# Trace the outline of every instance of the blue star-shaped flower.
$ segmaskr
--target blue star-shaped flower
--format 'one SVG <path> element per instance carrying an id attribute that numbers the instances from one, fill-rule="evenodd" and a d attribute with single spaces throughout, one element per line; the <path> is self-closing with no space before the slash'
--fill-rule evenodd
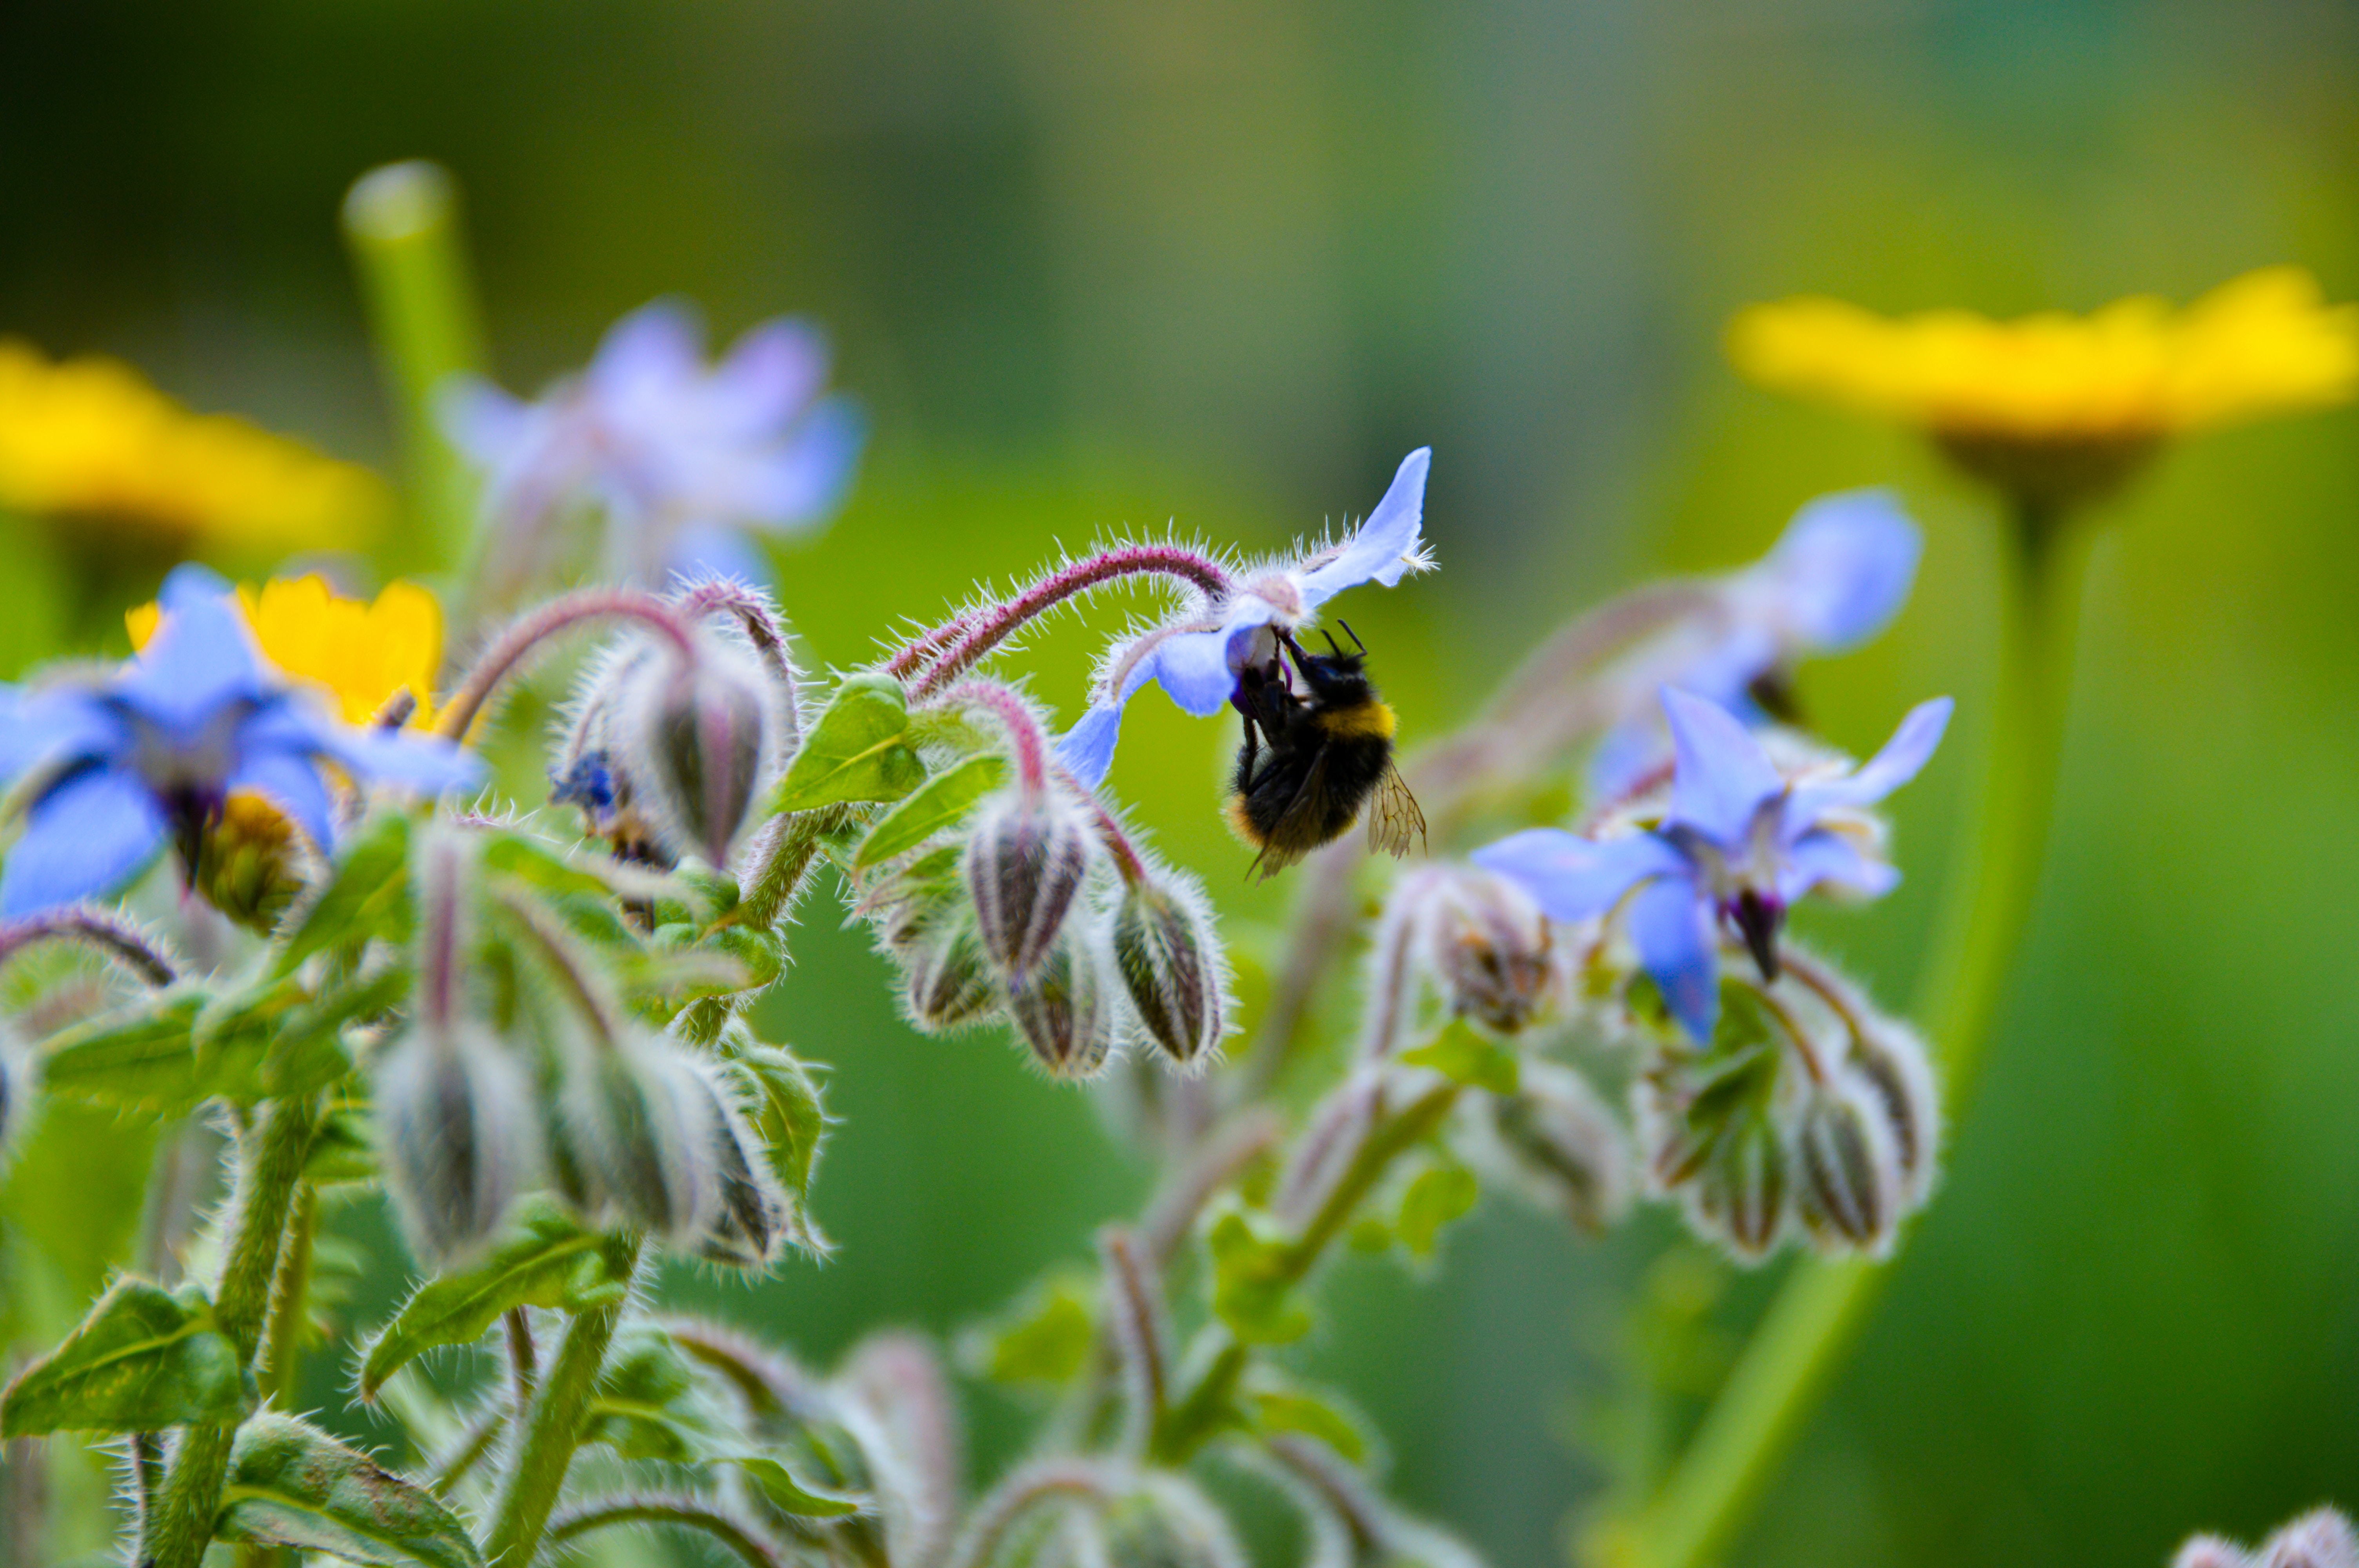
<path id="1" fill-rule="evenodd" d="M 444 395 L 443 422 L 451 440 L 488 475 L 485 511 L 494 526 L 519 535 L 503 546 L 527 558 L 540 553 L 542 532 L 566 504 L 589 499 L 607 514 L 607 576 L 655 587 L 675 575 L 763 580 L 769 575 L 738 530 L 799 531 L 823 522 L 842 498 L 862 443 L 862 421 L 849 401 L 823 395 L 830 357 L 823 337 L 804 322 L 781 318 L 749 329 L 715 366 L 703 362 L 703 330 L 692 309 L 676 301 L 658 301 L 625 317 L 610 329 L 587 369 L 557 384 L 537 403 L 524 403 L 478 377 L 460 381 Z"/>
<path id="2" fill-rule="evenodd" d="M 1526 886 L 1550 918 L 1570 923 L 1601 916 L 1628 900 L 1625 919 L 1642 964 L 1690 1036 L 1707 1041 L 1718 1016 L 1718 932 L 1724 919 L 1745 938 L 1767 979 L 1777 975 L 1776 937 L 1788 905 L 1822 884 L 1873 897 L 1887 892 L 1899 879 L 1890 865 L 1864 854 L 1855 835 L 1837 830 L 1831 818 L 1876 803 L 1918 773 L 1938 745 L 1953 705 L 1944 697 L 1916 707 L 1876 756 L 1848 775 L 1787 780 L 1756 739 L 1728 709 L 1675 688 L 1662 694 L 1676 755 L 1671 804 L 1658 827 L 1621 837 L 1595 840 L 1552 827 L 1524 830 L 1474 852 L 1475 863 Z"/>
<path id="3" fill-rule="evenodd" d="M 1890 491 L 1869 489 L 1825 494 L 1800 507 L 1772 550 L 1755 565 L 1715 583 L 1718 614 L 1699 617 L 1651 667 L 1658 687 L 1675 687 L 1711 699 L 1756 724 L 1766 717 L 1753 695 L 1757 683 L 1779 678 L 1801 658 L 1845 653 L 1879 634 L 1908 600 L 1921 553 L 1919 533 Z M 1669 740 L 1651 701 L 1601 741 L 1588 770 L 1593 795 L 1608 799 L 1632 787 L 1665 760 Z"/>
<path id="4" fill-rule="evenodd" d="M 0 914 L 12 918 L 114 890 L 140 870 L 171 834 L 190 853 L 234 791 L 254 791 L 278 806 L 323 850 L 332 843 L 332 801 L 320 764 L 332 763 L 356 783 L 383 783 L 431 791 L 473 784 L 481 771 L 476 759 L 445 740 L 345 725 L 311 695 L 285 682 L 261 660 L 224 580 L 201 568 L 183 565 L 171 575 L 159 596 L 162 623 L 144 650 L 107 679 L 69 677 L 38 687 L 0 687 L 0 780 L 32 779 L 26 829 L 0 869 Z"/>
<path id="5" fill-rule="evenodd" d="M 1277 633 L 1296 631 L 1336 593 L 1369 581 L 1393 587 L 1408 573 L 1430 569 L 1434 563 L 1421 537 L 1422 502 L 1431 450 L 1421 448 L 1407 456 L 1383 499 L 1358 529 L 1345 540 L 1244 576 L 1236 589 L 1196 619 L 1155 628 L 1118 647 L 1105 664 L 1097 701 L 1056 745 L 1059 761 L 1083 785 L 1093 787 L 1105 776 L 1117 743 L 1123 706 L 1149 681 L 1160 686 L 1183 710 L 1198 717 L 1212 717 L 1232 699 L 1245 667 L 1267 663 L 1276 656 Z"/>

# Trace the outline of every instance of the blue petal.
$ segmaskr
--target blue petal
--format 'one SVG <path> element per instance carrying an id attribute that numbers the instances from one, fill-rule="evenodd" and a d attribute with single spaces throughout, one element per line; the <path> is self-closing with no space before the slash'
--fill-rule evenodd
<path id="1" fill-rule="evenodd" d="M 1865 896 L 1880 897 L 1898 884 L 1900 873 L 1887 864 L 1864 858 L 1853 841 L 1839 833 L 1821 830 L 1807 832 L 1786 850 L 1778 872 L 1778 894 L 1789 904 L 1821 884 L 1835 885 Z"/>
<path id="2" fill-rule="evenodd" d="M 1631 902 L 1627 918 L 1629 933 L 1644 967 L 1656 983 L 1672 1014 L 1697 1044 L 1709 1043 L 1719 1011 L 1716 934 L 1708 911 L 1691 881 L 1667 877 L 1644 887 Z"/>
<path id="3" fill-rule="evenodd" d="M 866 434 L 865 420 L 856 405 L 841 396 L 820 403 L 776 450 L 762 454 L 737 488 L 742 492 L 739 503 L 746 520 L 784 528 L 813 523 L 836 511 L 849 488 Z"/>
<path id="4" fill-rule="evenodd" d="M 1601 915 L 1614 906 L 1636 883 L 1651 877 L 1686 878 L 1690 865 L 1675 848 L 1654 835 L 1644 833 L 1596 841 L 1558 828 L 1533 828 L 1519 832 L 1474 851 L 1470 858 L 1476 865 L 1513 881 L 1528 891 L 1549 918 L 1571 923 Z"/>
<path id="5" fill-rule="evenodd" d="M 1952 699 L 1943 697 L 1919 705 L 1908 714 L 1886 745 L 1865 764 L 1847 778 L 1797 787 L 1788 811 L 1788 833 L 1794 838 L 1808 830 L 1828 808 L 1873 805 L 1915 777 L 1937 749 L 1953 708 Z"/>
<path id="6" fill-rule="evenodd" d="M 1126 685 L 1134 692 L 1144 678 L 1151 676 L 1183 710 L 1201 719 L 1221 712 L 1237 687 L 1230 656 L 1230 645 L 1239 635 L 1249 635 L 1264 622 L 1245 622 L 1216 631 L 1169 633 L 1143 659 Z"/>
<path id="7" fill-rule="evenodd" d="M 280 750 L 249 751 L 229 781 L 229 789 L 257 792 L 296 821 L 315 846 L 324 851 L 333 847 L 333 831 L 330 797 L 314 762 L 305 755 Z"/>
<path id="8" fill-rule="evenodd" d="M 433 402 L 435 422 L 446 439 L 477 465 L 489 469 L 501 467 L 536 437 L 536 410 L 480 375 L 462 373 L 448 377 L 436 387 Z"/>
<path id="9" fill-rule="evenodd" d="M 101 769 L 73 778 L 41 799 L 29 812 L 26 829 L 0 872 L 0 914 L 14 918 L 111 892 L 130 879 L 152 856 L 164 840 L 167 824 L 148 790 L 133 774 Z"/>
<path id="10" fill-rule="evenodd" d="M 701 372 L 704 327 L 695 308 L 684 300 L 669 297 L 654 301 L 616 320 L 603 337 L 585 377 L 597 396 L 632 402 L 680 385 Z"/>
<path id="11" fill-rule="evenodd" d="M 1821 497 L 1800 508 L 1764 566 L 1782 588 L 1790 623 L 1814 652 L 1837 653 L 1857 645 L 1880 633 L 1904 604 L 1911 589 L 1921 553 L 1920 534 L 1891 492 L 1878 489 L 1846 492 Z"/>
<path id="12" fill-rule="evenodd" d="M 738 338 L 708 379 L 715 422 L 730 430 L 746 436 L 764 434 L 780 427 L 813 400 L 825 385 L 831 357 L 825 335 L 810 322 L 783 317 L 756 325 Z"/>
<path id="13" fill-rule="evenodd" d="M 262 701 L 274 690 L 226 582 L 202 567 L 183 564 L 168 576 L 158 599 L 164 616 L 151 642 L 114 679 L 110 693 L 144 719 L 176 737 L 194 737 L 221 709 L 236 701 Z"/>
<path id="14" fill-rule="evenodd" d="M 91 693 L 78 687 L 64 686 L 29 692 L 20 687 L 0 687 L 0 781 L 13 780 L 41 762 L 79 757 L 117 755 L 129 745 L 121 721 Z"/>
<path id="15" fill-rule="evenodd" d="M 1120 705 L 1093 706 L 1054 745 L 1055 755 L 1067 772 L 1086 788 L 1095 789 L 1108 773 L 1119 737 L 1122 711 Z"/>
<path id="16" fill-rule="evenodd" d="M 1676 765 L 1670 821 L 1689 826 L 1720 845 L 1734 845 L 1746 833 L 1761 803 L 1783 792 L 1785 783 L 1756 738 L 1736 718 L 1716 704 L 1676 688 L 1664 688 L 1662 700 L 1674 744 Z"/>
<path id="17" fill-rule="evenodd" d="M 769 563 L 739 529 L 712 522 L 685 525 L 673 535 L 666 566 L 673 576 L 683 582 L 699 582 L 715 579 L 729 579 L 753 586 L 767 585 L 771 579 Z"/>
<path id="18" fill-rule="evenodd" d="M 1299 581 L 1306 612 L 1343 589 L 1372 580 L 1387 587 L 1396 585 L 1421 556 L 1421 520 L 1423 498 L 1430 460 L 1430 448 L 1420 448 L 1406 457 L 1383 499 L 1336 557 L 1301 575 Z"/>
<path id="19" fill-rule="evenodd" d="M 406 730 L 398 732 L 342 727 L 323 752 L 360 783 L 394 785 L 429 794 L 473 786 L 483 779 L 485 770 L 479 757 L 449 740 Z"/>

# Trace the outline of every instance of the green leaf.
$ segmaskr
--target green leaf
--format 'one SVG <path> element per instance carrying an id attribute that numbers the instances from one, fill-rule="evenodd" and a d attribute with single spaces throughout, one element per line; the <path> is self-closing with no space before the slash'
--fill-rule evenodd
<path id="1" fill-rule="evenodd" d="M 824 1111 L 818 1083 L 809 1065 L 787 1051 L 755 1042 L 742 1027 L 731 1033 L 732 1067 L 749 1089 L 750 1121 L 766 1154 L 773 1173 L 795 1204 L 788 1221 L 788 1238 L 808 1252 L 824 1255 L 832 1245 L 808 1215 L 808 1192 L 829 1120 Z"/>
<path id="2" fill-rule="evenodd" d="M 804 740 L 772 800 L 774 811 L 800 811 L 835 803 L 898 800 L 925 781 L 925 767 L 908 740 L 908 717 L 905 692 L 898 682 L 878 672 L 848 676 Z"/>
<path id="3" fill-rule="evenodd" d="M 997 753 L 985 752 L 970 756 L 935 775 L 880 819 L 854 855 L 853 869 L 864 870 L 913 849 L 934 833 L 960 822 L 978 799 L 999 786 L 1007 773 L 1006 759 Z"/>
<path id="4" fill-rule="evenodd" d="M 61 1431 L 145 1432 L 190 1423 L 225 1423 L 236 1421 L 247 1407 L 251 1389 L 234 1345 L 218 1328 L 208 1297 L 193 1285 L 168 1292 L 148 1281 L 125 1277 L 105 1292 L 83 1322 L 56 1349 L 27 1368 L 0 1399 L 0 1436 L 16 1437 Z"/>
<path id="5" fill-rule="evenodd" d="M 757 1484 L 771 1504 L 788 1516 L 822 1519 L 845 1517 L 862 1512 L 866 1505 L 861 1498 L 801 1482 L 780 1462 L 765 1454 L 719 1454 L 715 1457 L 740 1467 Z"/>
<path id="6" fill-rule="evenodd" d="M 579 1311 L 622 1299 L 627 1290 L 628 1277 L 614 1266 L 618 1260 L 603 1234 L 584 1228 L 552 1202 L 536 1198 L 520 1206 L 508 1234 L 478 1262 L 425 1283 L 410 1297 L 368 1347 L 360 1377 L 360 1392 L 371 1400 L 395 1372 L 422 1353 L 439 1346 L 473 1343 L 510 1308 L 527 1305 Z"/>
<path id="7" fill-rule="evenodd" d="M 981 1374 L 1003 1384 L 1060 1388 L 1084 1370 L 1096 1340 L 1096 1326 L 1091 1277 L 1077 1271 L 1060 1271 L 1038 1282 L 998 1321 L 975 1330 L 967 1337 L 968 1359 Z"/>
<path id="8" fill-rule="evenodd" d="M 582 1442 L 606 1444 L 624 1457 L 689 1465 L 712 1455 L 715 1423 L 712 1412 L 699 1399 L 699 1387 L 692 1366 L 666 1333 L 643 1327 L 618 1336 L 589 1407 Z"/>
<path id="9" fill-rule="evenodd" d="M 1315 1437 L 1355 1466 L 1366 1463 L 1372 1448 L 1363 1426 L 1326 1400 L 1287 1383 L 1255 1390 L 1248 1395 L 1246 1404 L 1253 1431 L 1265 1437 L 1291 1433 Z"/>
<path id="10" fill-rule="evenodd" d="M 1475 1031 L 1462 1020 L 1453 1020 L 1433 1041 L 1418 1049 L 1404 1053 L 1400 1059 L 1406 1065 L 1427 1067 L 1461 1085 L 1505 1096 L 1516 1093 L 1520 1077 L 1518 1059 L 1511 1048 Z"/>
<path id="11" fill-rule="evenodd" d="M 397 943 L 408 940 L 413 918 L 408 869 L 411 818 L 402 810 L 384 810 L 373 815 L 344 840 L 332 874 L 320 892 L 302 911 L 280 947 L 273 967 L 278 975 L 291 974 L 307 957 L 331 946 L 359 943 L 373 937 Z"/>
<path id="12" fill-rule="evenodd" d="M 1442 1228 L 1472 1210 L 1479 1197 L 1479 1183 L 1473 1173 L 1462 1166 L 1436 1164 L 1418 1173 L 1403 1195 L 1396 1225 L 1397 1235 L 1413 1257 L 1422 1260 L 1433 1256 Z"/>
<path id="13" fill-rule="evenodd" d="M 46 1093 L 94 1104 L 176 1109 L 197 1100 L 193 1028 L 209 993 L 193 986 L 175 987 L 132 1005 L 92 1018 L 50 1036 L 45 1046 L 42 1078 Z"/>
<path id="14" fill-rule="evenodd" d="M 483 1560 L 462 1522 L 430 1493 L 381 1469 L 366 1456 L 294 1418 L 265 1411 L 241 1427 L 234 1446 L 215 1535 L 227 1541 L 328 1553 L 349 1563 L 397 1568 L 481 1568 Z"/>
<path id="15" fill-rule="evenodd" d="M 1256 1223 L 1246 1212 L 1232 1206 L 1214 1221 L 1207 1236 L 1214 1267 L 1213 1311 L 1239 1339 L 1248 1344 L 1278 1345 L 1299 1339 L 1312 1326 L 1310 1314 L 1293 1293 L 1298 1272 L 1290 1245 Z"/>
<path id="16" fill-rule="evenodd" d="M 331 1106 L 314 1135 L 302 1179 L 317 1187 L 374 1181 L 379 1173 L 367 1108 L 350 1104 Z"/>

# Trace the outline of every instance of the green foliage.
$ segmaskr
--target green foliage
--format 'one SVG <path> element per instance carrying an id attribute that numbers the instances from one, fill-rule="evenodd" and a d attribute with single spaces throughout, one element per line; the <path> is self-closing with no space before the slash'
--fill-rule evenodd
<path id="1" fill-rule="evenodd" d="M 1306 1387 L 1268 1369 L 1264 1369 L 1245 1395 L 1245 1405 L 1250 1430 L 1264 1437 L 1292 1433 L 1314 1437 L 1352 1465 L 1365 1465 L 1373 1455 L 1374 1445 L 1359 1418 L 1348 1412 L 1334 1396 Z"/>
<path id="2" fill-rule="evenodd" d="M 241 1427 L 233 1452 L 216 1534 L 224 1541 L 328 1553 L 349 1563 L 389 1568 L 481 1568 L 483 1559 L 462 1520 L 430 1493 L 382 1469 L 366 1456 L 296 1419 L 263 1411 Z"/>
<path id="3" fill-rule="evenodd" d="M 731 1068 L 749 1090 L 750 1120 L 777 1181 L 792 1204 L 786 1220 L 788 1239 L 809 1253 L 825 1255 L 830 1244 L 809 1213 L 809 1191 L 828 1123 L 817 1079 L 810 1065 L 788 1051 L 756 1043 L 741 1025 L 731 1033 Z"/>
<path id="4" fill-rule="evenodd" d="M 1213 1311 L 1244 1344 L 1287 1345 L 1301 1337 L 1311 1329 L 1311 1315 L 1294 1292 L 1300 1275 L 1295 1248 L 1266 1217 L 1233 1205 L 1220 1212 L 1206 1234 L 1214 1271 Z"/>
<path id="5" fill-rule="evenodd" d="M 332 874 L 317 893 L 299 910 L 281 938 L 275 968 L 288 975 L 310 955 L 335 946 L 354 946 L 372 939 L 398 943 L 408 940 L 414 918 L 408 874 L 412 820 L 405 811 L 376 811 L 342 843 Z"/>
<path id="6" fill-rule="evenodd" d="M 859 674 L 844 677 L 830 705 L 812 724 L 774 796 L 773 809 L 782 812 L 801 811 L 832 804 L 900 800 L 926 781 L 926 768 L 910 742 L 907 697 L 899 682 L 883 674 Z"/>
<path id="7" fill-rule="evenodd" d="M 967 757 L 943 769 L 885 815 L 860 845 L 853 862 L 854 870 L 866 870 L 917 848 L 933 834 L 957 826 L 981 798 L 1001 785 L 1007 773 L 1007 760 L 995 752 L 981 752 Z"/>
<path id="8" fill-rule="evenodd" d="M 186 1423 L 235 1422 L 254 1395 L 235 1347 L 218 1326 L 208 1297 L 192 1284 L 169 1292 L 146 1281 L 125 1277 L 107 1292 L 64 1342 L 23 1371 L 0 1400 L 0 1434 L 12 1438 L 60 1431 L 149 1432 Z"/>
<path id="9" fill-rule="evenodd" d="M 1519 1082 L 1519 1061 L 1511 1046 L 1477 1031 L 1462 1019 L 1453 1019 L 1432 1042 L 1402 1054 L 1400 1060 L 1407 1065 L 1428 1067 L 1456 1083 L 1504 1096 L 1516 1094 Z"/>
<path id="10" fill-rule="evenodd" d="M 378 1333 L 364 1354 L 358 1384 L 364 1398 L 372 1398 L 395 1372 L 420 1355 L 438 1346 L 474 1343 L 511 1307 L 536 1306 L 578 1312 L 621 1300 L 628 1292 L 628 1275 L 616 1272 L 609 1237 L 582 1226 L 551 1201 L 535 1198 L 519 1206 L 506 1238 L 495 1243 L 480 1261 L 422 1284 Z"/>
<path id="11" fill-rule="evenodd" d="M 1076 1270 L 1056 1271 L 1038 1281 L 1000 1318 L 969 1332 L 968 1360 L 979 1374 L 1002 1384 L 1053 1390 L 1064 1387 L 1088 1365 L 1097 1336 L 1093 1277 Z"/>
<path id="12" fill-rule="evenodd" d="M 1414 1174 L 1402 1195 L 1394 1228 L 1400 1241 L 1414 1259 L 1428 1260 L 1435 1254 L 1442 1229 L 1473 1210 L 1480 1195 L 1479 1183 L 1472 1172 L 1456 1163 L 1434 1162 Z"/>

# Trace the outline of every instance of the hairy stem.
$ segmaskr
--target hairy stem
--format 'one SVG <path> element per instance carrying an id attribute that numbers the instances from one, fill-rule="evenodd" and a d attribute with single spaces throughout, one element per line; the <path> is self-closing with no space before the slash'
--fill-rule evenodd
<path id="1" fill-rule="evenodd" d="M 819 860 L 824 835 L 842 826 L 848 816 L 841 807 L 824 807 L 772 818 L 760 832 L 750 852 L 738 912 L 738 922 L 758 930 L 768 930 L 787 916 L 803 882 Z"/>
<path id="2" fill-rule="evenodd" d="M 1233 586 L 1226 571 L 1212 558 L 1178 545 L 1122 546 L 1099 553 L 1052 573 L 1012 599 L 980 611 L 961 616 L 969 623 L 917 684 L 915 694 L 922 697 L 937 692 L 1029 622 L 1064 601 L 1126 576 L 1151 575 L 1179 580 L 1210 598 L 1226 595 Z M 891 662 L 897 674 L 910 650 L 905 650 Z M 939 631 L 918 640 L 913 648 L 940 635 Z"/>
<path id="3" fill-rule="evenodd" d="M 573 1315 L 520 1430 L 514 1462 L 502 1487 L 485 1551 L 486 1562 L 495 1568 L 527 1568 L 536 1556 L 584 1427 L 585 1419 L 625 1303 L 618 1301 Z M 640 1244 L 636 1236 L 611 1236 L 604 1242 L 610 1273 L 627 1278 L 636 1268 Z"/>
<path id="4" fill-rule="evenodd" d="M 262 1386 L 266 1395 L 281 1411 L 292 1408 L 302 1336 L 308 1323 L 310 1295 L 313 1272 L 319 1200 L 316 1187 L 302 1182 L 297 1190 L 273 1289 L 266 1352 L 262 1360 Z"/>
<path id="5" fill-rule="evenodd" d="M 1086 1460 L 1060 1458 L 1039 1461 L 1013 1474 L 977 1504 L 945 1562 L 945 1568 L 984 1568 L 991 1563 L 1006 1533 L 1027 1511 L 1056 1497 L 1103 1503 L 1114 1490 L 1102 1467 Z"/>
<path id="6" fill-rule="evenodd" d="M 80 941 L 96 947 L 152 986 L 159 988 L 172 984 L 179 975 L 169 953 L 116 912 L 87 906 L 77 906 L 0 923 L 0 961 L 4 961 L 27 947 L 48 940 Z"/>
<path id="7" fill-rule="evenodd" d="M 786 1561 L 775 1546 L 763 1538 L 756 1527 L 710 1502 L 689 1496 L 656 1495 L 628 1495 L 577 1505 L 550 1519 L 545 1538 L 553 1545 L 597 1530 L 626 1524 L 665 1524 L 698 1530 L 754 1568 L 778 1568 Z"/>
<path id="8" fill-rule="evenodd" d="M 954 706 L 973 706 L 989 709 L 1008 735 L 1016 765 L 1019 785 L 1027 800 L 1038 805 L 1046 795 L 1049 771 L 1049 744 L 1036 714 L 1015 690 L 996 681 L 977 679 L 963 681 L 946 694 L 944 700 Z"/>
<path id="9" fill-rule="evenodd" d="M 1995 686 L 1986 739 L 1980 806 L 1967 831 L 1918 1011 L 1941 1053 L 1954 1128 L 1978 1078 L 2035 893 L 2051 818 L 2087 539 L 2082 531 L 2026 509 L 2009 534 Z M 1799 1260 L 1687 1450 L 1618 1556 L 1643 1568 L 1692 1568 L 1717 1556 L 1746 1520 L 1872 1310 L 1885 1271 L 1861 1262 Z"/>
<path id="10" fill-rule="evenodd" d="M 615 618 L 634 619 L 650 627 L 669 642 L 683 662 L 692 664 L 696 657 L 690 624 L 675 607 L 652 595 L 623 589 L 592 589 L 562 596 L 528 611 L 504 629 L 476 660 L 437 717 L 437 732 L 451 740 L 465 741 L 495 690 L 541 642 L 585 620 Z"/>
<path id="11" fill-rule="evenodd" d="M 269 1306 L 288 1219 L 317 1124 L 317 1105 L 307 1098 L 268 1102 L 241 1141 L 240 1176 L 231 1203 L 228 1244 L 213 1303 L 217 1323 L 238 1357 L 241 1370 L 253 1367 Z M 213 1534 L 234 1429 L 233 1425 L 197 1425 L 185 1429 L 175 1449 L 143 1543 L 141 1561 L 157 1568 L 197 1568 Z"/>
<path id="12" fill-rule="evenodd" d="M 778 622 L 767 596 L 733 579 L 719 579 L 691 588 L 680 600 L 680 611 L 691 620 L 711 613 L 725 613 L 736 618 L 783 695 L 788 733 L 780 739 L 780 752 L 791 752 L 799 745 L 802 722 L 799 680 L 783 627 Z"/>

